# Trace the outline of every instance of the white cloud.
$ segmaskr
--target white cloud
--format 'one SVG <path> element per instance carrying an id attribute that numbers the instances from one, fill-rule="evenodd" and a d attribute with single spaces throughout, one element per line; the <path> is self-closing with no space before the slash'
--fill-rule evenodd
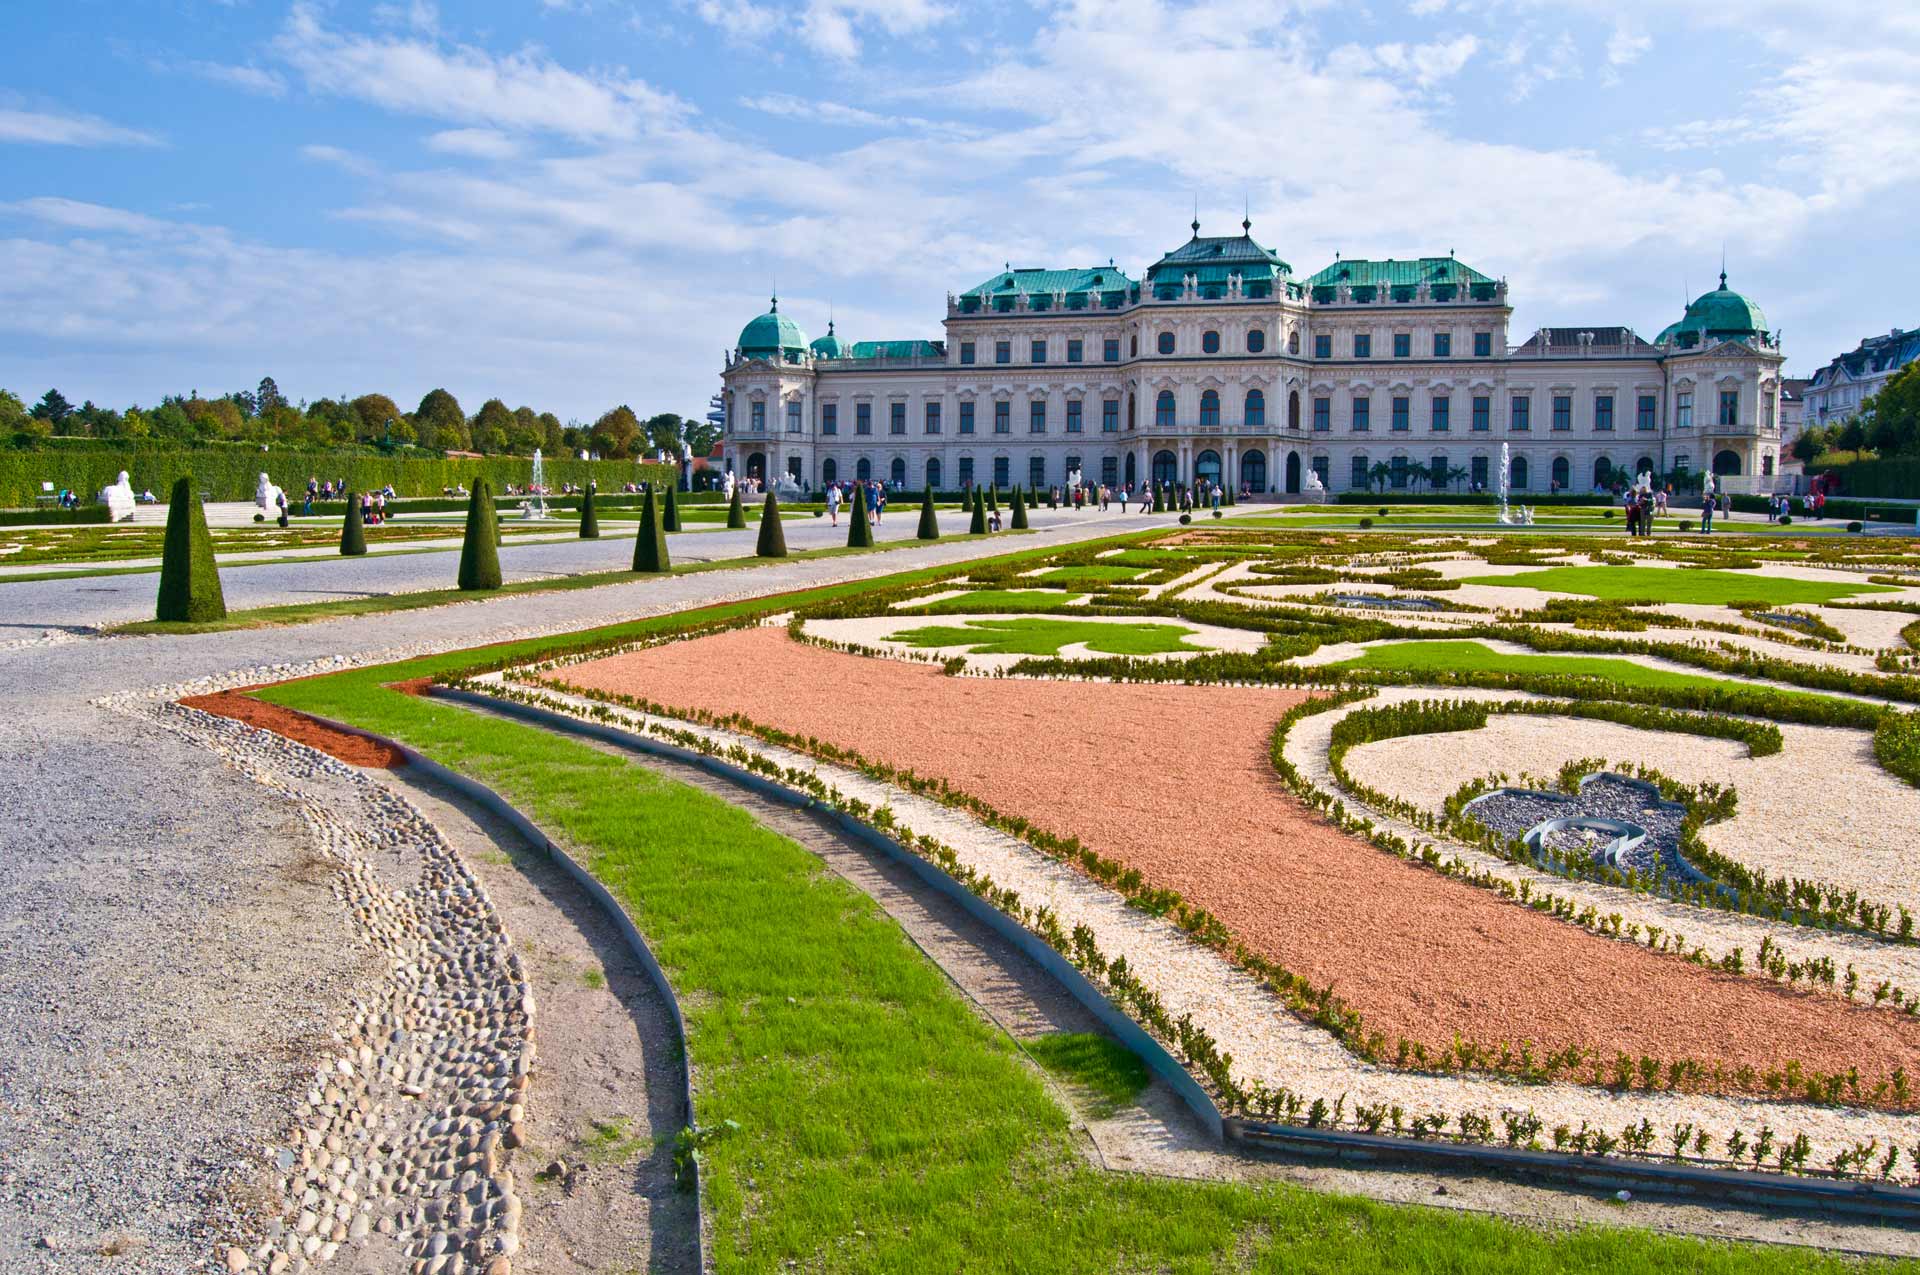
<path id="1" fill-rule="evenodd" d="M 1651 37 L 1624 24 L 1615 26 L 1607 42 L 1606 51 L 1609 64 L 1616 67 L 1629 65 L 1638 60 L 1653 46 Z"/>
<path id="2" fill-rule="evenodd" d="M 158 137 L 148 132 L 119 126 L 90 115 L 7 109 L 0 109 L 0 142 L 91 147 L 124 145 L 152 147 L 162 145 Z"/>
<path id="3" fill-rule="evenodd" d="M 300 153 L 309 160 L 330 165 L 352 174 L 360 176 L 370 176 L 377 170 L 373 162 L 364 156 L 337 146 L 325 144 L 309 144 L 300 147 Z"/>
<path id="4" fill-rule="evenodd" d="M 188 228 L 127 210 L 64 198 L 44 196 L 8 203 L 0 203 L 0 213 L 11 214 L 67 229 L 151 237 L 171 236 Z"/>
<path id="5" fill-rule="evenodd" d="M 201 78 L 265 96 L 282 97 L 286 94 L 286 83 L 278 73 L 251 65 L 230 65 L 205 61 L 191 61 L 184 64 L 184 69 Z"/>
<path id="6" fill-rule="evenodd" d="M 914 36 L 944 24 L 955 16 L 954 8 L 940 0 L 810 0 L 780 6 L 755 4 L 750 0 L 694 0 L 693 12 L 732 39 L 751 42 L 788 30 L 813 51 L 837 60 L 852 60 L 862 53 L 862 35 L 877 31 L 894 38 Z"/>
<path id="7" fill-rule="evenodd" d="M 426 144 L 430 149 L 443 153 L 489 160 L 503 160 L 513 158 L 522 153 L 522 144 L 506 134 L 496 130 L 480 128 L 466 128 L 437 132 L 426 138 Z"/>

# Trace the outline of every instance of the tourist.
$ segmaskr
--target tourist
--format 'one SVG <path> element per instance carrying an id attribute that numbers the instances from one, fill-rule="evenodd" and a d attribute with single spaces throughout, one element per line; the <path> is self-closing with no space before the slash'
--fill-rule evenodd
<path id="1" fill-rule="evenodd" d="M 1221 504 L 1221 492 L 1218 484 L 1211 484 L 1209 492 L 1211 507 L 1217 510 Z"/>
<path id="2" fill-rule="evenodd" d="M 1123 516 L 1127 514 L 1130 498 L 1130 488 L 1124 485 L 1120 488 L 1119 499 L 1122 509 Z"/>
<path id="3" fill-rule="evenodd" d="M 999 532 L 1001 529 L 1001 515 L 997 508 L 990 512 L 987 520 L 989 532 Z"/>
<path id="4" fill-rule="evenodd" d="M 1099 505 L 1101 513 L 1108 512 L 1111 494 L 1111 489 L 1103 482 L 1099 487 Z"/>
<path id="5" fill-rule="evenodd" d="M 826 495 L 827 510 L 830 518 L 830 525 L 837 527 L 837 517 L 842 498 L 840 486 L 836 481 L 829 486 Z"/>
<path id="6" fill-rule="evenodd" d="M 887 498 L 887 490 L 884 484 L 876 483 L 873 498 L 873 523 L 877 526 L 880 522 Z"/>
<path id="7" fill-rule="evenodd" d="M 1701 532 L 1706 533 L 1711 533 L 1713 520 L 1716 507 L 1716 500 L 1714 494 L 1709 490 L 1704 493 L 1701 504 Z"/>

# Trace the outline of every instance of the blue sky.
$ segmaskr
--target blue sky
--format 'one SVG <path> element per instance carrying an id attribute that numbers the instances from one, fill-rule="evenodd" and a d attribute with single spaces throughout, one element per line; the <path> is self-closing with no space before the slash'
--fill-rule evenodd
<path id="1" fill-rule="evenodd" d="M 292 398 L 384 391 L 407 407 L 441 384 L 472 408 L 491 395 L 588 421 L 611 405 L 696 413 L 716 387 L 721 354 L 778 283 L 782 309 L 818 336 L 831 309 L 847 339 L 939 337 L 945 295 L 1015 265 L 1119 264 L 1134 273 L 1185 238 L 1196 198 L 1204 231 L 1229 233 L 1249 204 L 1256 236 L 1306 275 L 1333 257 L 1447 253 L 1512 283 L 1514 340 L 1543 325 L 1626 323 L 1651 336 L 1714 281 L 1724 244 L 1734 285 L 1760 302 L 1802 374 L 1869 333 L 1920 325 L 1920 4 L 1835 0 L 1676 5 L 1669 0 L 1119 0 L 1032 4 L 1001 0 L 500 0 L 462 5 L 350 0 L 12 0 L 0 46 L 0 384 L 33 401 L 49 386 L 112 406 L 247 387 L 270 373 Z"/>

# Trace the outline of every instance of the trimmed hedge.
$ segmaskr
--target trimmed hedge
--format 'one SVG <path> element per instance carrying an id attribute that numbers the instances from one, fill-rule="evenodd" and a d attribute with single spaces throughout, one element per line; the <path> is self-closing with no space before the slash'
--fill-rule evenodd
<path id="1" fill-rule="evenodd" d="M 103 505 L 90 505 L 75 509 L 52 508 L 19 510 L 0 510 L 0 526 L 41 526 L 107 524 L 111 522 L 109 509 Z"/>
<path id="2" fill-rule="evenodd" d="M 768 491 L 765 496 L 756 547 L 756 555 L 765 558 L 784 558 L 788 553 L 777 499 L 772 491 Z M 739 489 L 736 485 L 735 494 L 737 500 Z"/>
<path id="3" fill-rule="evenodd" d="M 484 477 L 476 482 L 471 494 L 457 581 L 458 587 L 464 591 L 483 591 L 501 588 L 502 575 L 498 557 L 498 534 L 495 510 L 492 505 L 491 484 Z"/>
<path id="4" fill-rule="evenodd" d="M 665 531 L 655 502 L 653 489 L 649 488 L 645 495 L 636 535 L 632 570 L 638 573 L 662 573 L 670 570 L 670 560 Z"/>
<path id="5" fill-rule="evenodd" d="M 227 613 L 209 533 L 200 501 L 194 496 L 193 477 L 184 473 L 175 481 L 170 500 L 156 608 L 157 621 L 202 623 L 223 619 Z"/>
<path id="6" fill-rule="evenodd" d="M 1837 474 L 1844 495 L 1851 498 L 1920 499 L 1920 458 L 1893 458 L 1889 459 L 1859 460 L 1837 465 L 1820 465 L 1817 460 L 1806 468 L 1810 474 Z"/>
<path id="7" fill-rule="evenodd" d="M 1349 491 L 1340 493 L 1334 498 L 1336 503 L 1346 505 L 1377 505 L 1383 502 L 1420 505 L 1498 505 L 1499 499 L 1496 493 L 1454 493 L 1450 492 L 1421 494 L 1390 492 Z M 1530 505 L 1601 506 L 1615 504 L 1615 498 L 1609 495 L 1591 494 L 1538 494 L 1527 492 L 1515 492 L 1509 497 L 1512 503 Z"/>
<path id="8" fill-rule="evenodd" d="M 871 528 L 868 517 L 865 486 L 856 484 L 850 514 L 847 544 L 848 548 L 863 548 L 872 546 L 874 542 Z"/>
<path id="9" fill-rule="evenodd" d="M 341 556 L 359 556 L 368 553 L 364 533 L 363 513 L 357 498 L 346 502 L 340 546 Z"/>
<path id="10" fill-rule="evenodd" d="M 578 534 L 580 539 L 596 539 L 600 536 L 596 508 L 598 497 L 597 492 L 590 487 L 582 499 Z"/>
<path id="11" fill-rule="evenodd" d="M 303 500 L 308 476 L 343 481 L 355 491 L 379 490 L 391 484 L 399 494 L 437 497 L 441 489 L 487 477 L 497 489 L 506 483 L 525 484 L 531 480 L 531 457 L 437 458 L 403 457 L 335 451 L 317 451 L 235 446 L 198 449 L 119 448 L 0 451 L 0 507 L 32 507 L 46 480 L 90 499 L 127 469 L 133 488 L 163 491 L 189 473 L 206 499 L 231 502 L 251 499 L 263 470 L 288 491 L 290 501 Z M 554 459 L 544 461 L 548 484 L 597 480 L 603 489 L 627 482 L 672 482 L 678 473 L 674 466 L 624 461 L 587 461 Z"/>
<path id="12" fill-rule="evenodd" d="M 929 489 L 923 495 L 916 537 L 922 541 L 939 540 L 939 530 L 933 492 Z"/>

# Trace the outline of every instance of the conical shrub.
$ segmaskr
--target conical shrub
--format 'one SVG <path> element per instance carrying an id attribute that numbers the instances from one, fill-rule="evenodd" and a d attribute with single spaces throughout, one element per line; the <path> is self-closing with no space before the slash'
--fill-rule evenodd
<path id="1" fill-rule="evenodd" d="M 471 495 L 457 580 L 458 587 L 464 591 L 483 591 L 501 588 L 502 576 L 498 555 L 498 534 L 491 485 L 485 478 L 476 478 Z"/>
<path id="2" fill-rule="evenodd" d="M 731 495 L 726 524 L 729 529 L 743 529 L 747 526 L 741 499 L 741 486 L 736 482 Z"/>
<path id="3" fill-rule="evenodd" d="M 1223 504 L 1228 507 L 1234 506 L 1235 502 L 1235 490 L 1231 484 L 1226 484 L 1223 489 Z"/>
<path id="4" fill-rule="evenodd" d="M 170 495 L 156 610 L 157 620 L 202 623 L 223 619 L 227 612 L 203 508 L 194 492 L 190 474 L 177 478 Z"/>
<path id="5" fill-rule="evenodd" d="M 997 484 L 988 486 L 986 497 L 986 508 L 991 512 L 997 512 L 999 507 L 997 500 Z"/>
<path id="6" fill-rule="evenodd" d="M 976 488 L 973 495 L 973 503 L 969 528 L 969 535 L 984 535 L 987 531 L 986 508 L 983 496 L 980 490 Z"/>
<path id="7" fill-rule="evenodd" d="M 583 539 L 596 539 L 601 537 L 597 519 L 595 484 L 589 483 L 582 500 L 580 518 L 579 537 Z"/>
<path id="8" fill-rule="evenodd" d="M 668 483 L 665 488 L 662 522 L 663 529 L 668 532 L 680 532 L 682 528 L 676 497 L 676 489 L 674 483 Z"/>
<path id="9" fill-rule="evenodd" d="M 652 485 L 648 483 L 643 500 L 632 568 L 635 572 L 662 573 L 671 569 L 664 529 L 661 523 Z"/>
<path id="10" fill-rule="evenodd" d="M 788 556 L 780 513 L 774 493 L 769 491 L 765 498 L 756 549 L 756 556 L 767 558 L 776 558 Z"/>
<path id="11" fill-rule="evenodd" d="M 1026 501 L 1019 486 L 1015 486 L 1011 494 L 1011 515 L 1009 524 L 1010 530 L 1023 530 L 1029 527 Z"/>
<path id="12" fill-rule="evenodd" d="M 1050 486 L 1048 494 L 1048 505 L 1050 510 L 1057 510 L 1058 506 L 1058 489 Z"/>
<path id="13" fill-rule="evenodd" d="M 916 537 L 924 541 L 937 540 L 940 536 L 932 489 L 930 485 L 924 492 Z"/>
<path id="14" fill-rule="evenodd" d="M 1164 512 L 1166 507 L 1164 494 L 1162 486 L 1156 482 L 1153 487 L 1152 512 L 1158 513 Z"/>
<path id="15" fill-rule="evenodd" d="M 359 556 L 368 553 L 364 532 L 364 522 L 358 492 L 347 492 L 346 497 L 346 507 L 340 544 L 340 553 L 344 556 Z"/>
<path id="16" fill-rule="evenodd" d="M 868 516 L 866 498 L 866 490 L 864 486 L 856 485 L 850 513 L 849 533 L 847 543 L 848 548 L 863 548 L 873 546 L 874 540 Z"/>

